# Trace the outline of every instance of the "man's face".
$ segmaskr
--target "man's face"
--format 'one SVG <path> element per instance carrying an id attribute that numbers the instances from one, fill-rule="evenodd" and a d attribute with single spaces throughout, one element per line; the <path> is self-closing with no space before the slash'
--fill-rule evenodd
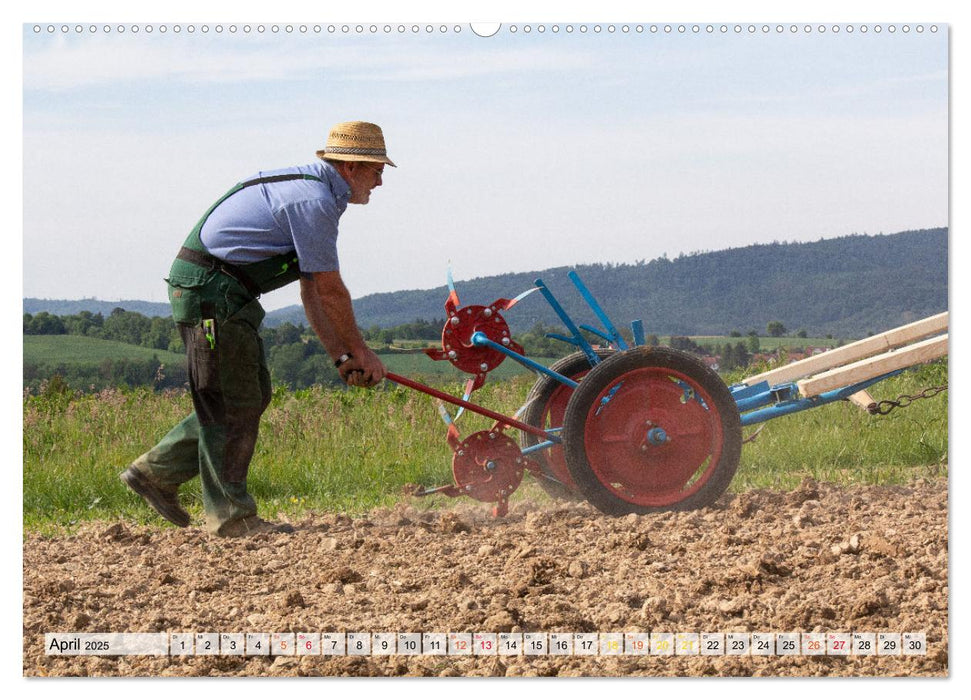
<path id="1" fill-rule="evenodd" d="M 353 161 L 348 163 L 346 171 L 348 184 L 351 189 L 351 195 L 348 201 L 354 204 L 368 204 L 370 197 L 371 191 L 382 184 L 382 176 L 385 165 L 381 163 L 373 163 L 361 161 Z"/>

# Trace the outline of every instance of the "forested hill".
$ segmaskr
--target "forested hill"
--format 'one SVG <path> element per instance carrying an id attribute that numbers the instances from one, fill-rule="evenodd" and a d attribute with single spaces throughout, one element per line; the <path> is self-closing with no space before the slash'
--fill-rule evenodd
<path id="1" fill-rule="evenodd" d="M 884 330 L 948 309 L 948 233 L 946 227 L 884 235 L 857 235 L 806 243 L 775 243 L 653 260 L 647 263 L 624 265 L 588 265 L 456 282 L 462 304 L 487 303 L 499 297 L 511 298 L 532 286 L 535 279 L 540 276 L 576 320 L 595 322 L 566 275 L 574 268 L 617 325 L 624 325 L 640 317 L 648 333 L 690 335 L 726 334 L 733 330 L 765 332 L 767 322 L 779 320 L 789 329 L 845 337 L 859 337 Z M 444 318 L 445 286 L 435 289 L 369 295 L 353 302 L 360 326 L 390 326 L 418 319 Z M 529 328 L 537 322 L 560 325 L 541 295 L 535 292 L 505 315 L 515 331 Z M 273 314 L 283 321 L 283 309 Z"/>
<path id="2" fill-rule="evenodd" d="M 171 306 L 167 303 L 152 302 L 135 300 L 105 301 L 92 298 L 88 298 L 77 300 L 57 300 L 33 298 L 23 298 L 23 313 L 35 314 L 43 312 L 59 316 L 75 315 L 85 311 L 95 314 L 99 313 L 107 318 L 115 308 L 121 308 L 126 311 L 139 313 L 149 317 L 163 317 L 171 315 Z"/>
<path id="3" fill-rule="evenodd" d="M 781 321 L 789 331 L 805 330 L 811 335 L 860 337 L 947 310 L 948 231 L 945 227 L 883 235 L 857 235 L 806 243 L 776 243 L 666 258 L 635 264 L 585 265 L 473 279 L 456 283 L 462 304 L 484 304 L 500 297 L 510 298 L 531 287 L 538 276 L 543 279 L 577 322 L 596 322 L 566 276 L 575 268 L 617 325 L 626 325 L 637 317 L 644 321 L 646 332 L 662 335 L 723 335 L 735 330 L 764 332 L 769 321 Z M 420 319 L 443 319 L 447 290 L 444 286 L 429 290 L 411 290 L 365 296 L 353 302 L 361 327 L 390 327 Z M 76 301 L 24 299 L 24 313 L 76 314 L 83 310 L 109 315 L 116 306 L 150 316 L 171 314 L 167 304 L 133 301 L 103 302 L 92 299 Z M 515 331 L 521 332 L 538 323 L 561 325 L 539 293 L 529 296 L 505 315 Z M 306 325 L 306 318 L 300 305 L 269 312 L 265 323 L 275 326 L 285 321 Z"/>

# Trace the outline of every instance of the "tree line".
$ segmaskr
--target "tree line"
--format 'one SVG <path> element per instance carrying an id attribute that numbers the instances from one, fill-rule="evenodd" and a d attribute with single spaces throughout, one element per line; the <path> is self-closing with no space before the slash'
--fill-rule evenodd
<path id="1" fill-rule="evenodd" d="M 943 228 L 884 235 L 856 235 L 810 242 L 775 242 L 719 251 L 694 253 L 627 264 L 596 264 L 575 266 L 583 281 L 618 327 L 640 318 L 646 328 L 661 335 L 722 335 L 726 327 L 763 328 L 771 320 L 784 319 L 787 325 L 817 337 L 825 331 L 846 337 L 862 337 L 945 310 L 948 306 L 948 230 Z M 531 287 L 540 276 L 565 309 L 579 323 L 591 317 L 590 311 L 566 276 L 569 268 L 553 268 L 532 273 L 511 273 L 456 282 L 463 303 L 486 303 L 498 297 L 510 297 Z M 355 300 L 355 310 L 361 324 L 387 327 L 414 316 L 428 318 L 439 314 L 448 291 L 444 286 L 429 290 L 405 290 L 371 295 Z M 536 293 L 521 302 L 505 316 L 517 334 L 537 323 L 554 323 L 557 317 Z M 276 311 L 299 314 L 299 308 Z"/>
<path id="2" fill-rule="evenodd" d="M 182 354 L 185 347 L 172 317 L 150 317 L 118 307 L 108 315 L 86 311 L 62 316 L 43 311 L 23 314 L 23 335 L 78 335 Z M 107 359 L 95 362 L 24 363 L 24 386 L 35 389 L 55 375 L 66 385 L 85 390 L 99 390 L 107 386 L 128 385 L 147 385 L 162 388 L 183 385 L 187 380 L 184 362 L 178 367 L 163 366 L 157 357 L 152 359 Z M 304 325 L 286 322 L 277 326 L 261 328 L 268 367 L 274 382 L 294 389 L 305 388 L 314 384 L 337 385 L 341 382 L 329 356 L 311 330 Z M 375 327 L 363 332 L 365 339 L 377 346 L 379 352 L 390 351 L 394 339 L 433 341 L 440 338 L 445 319 L 429 321 L 417 320 L 386 329 Z"/>
<path id="3" fill-rule="evenodd" d="M 172 317 L 149 317 L 117 307 L 107 317 L 86 311 L 64 316 L 42 312 L 23 315 L 23 335 L 79 335 L 183 354 L 184 346 Z M 35 388 L 55 374 L 71 386 L 82 389 L 96 389 L 123 384 L 152 386 L 159 388 L 183 386 L 187 379 L 185 365 L 165 366 L 155 357 L 149 360 L 139 359 L 104 360 L 87 363 L 24 363 L 24 385 Z M 340 386 L 340 380 L 330 357 L 312 331 L 303 324 L 286 323 L 261 329 L 267 363 L 273 382 L 294 389 L 306 388 L 315 384 Z M 740 338 L 735 342 L 700 345 L 687 336 L 673 335 L 668 342 L 671 347 L 705 357 L 715 357 L 721 370 L 745 368 L 760 349 L 758 332 L 750 330 L 745 338 L 739 331 L 731 331 L 730 336 Z M 406 340 L 435 346 L 441 337 L 445 319 L 416 320 L 387 328 L 372 326 L 361 333 L 378 354 L 400 351 L 394 343 Z M 530 358 L 559 358 L 575 351 L 575 347 L 549 335 L 564 333 L 561 327 L 537 322 L 527 331 L 515 334 L 515 340 Z M 769 335 L 778 336 L 786 331 L 781 321 L 770 321 L 766 330 Z M 604 340 L 583 331 L 590 344 L 603 344 Z M 650 345 L 661 345 L 658 336 L 651 334 L 645 340 Z M 628 328 L 619 330 L 629 344 L 634 341 Z"/>
<path id="4" fill-rule="evenodd" d="M 183 387 L 188 380 L 185 363 L 173 366 L 164 364 L 155 356 L 150 359 L 123 358 L 119 359 L 104 359 L 99 362 L 73 363 L 60 362 L 52 363 L 24 362 L 23 369 L 24 388 L 33 392 L 45 393 L 51 385 L 58 388 L 63 387 L 84 391 L 99 391 L 106 388 L 122 386 L 149 386 L 159 390 Z"/>
<path id="5" fill-rule="evenodd" d="M 106 318 L 103 314 L 84 311 L 77 314 L 60 316 L 43 311 L 36 314 L 23 313 L 23 335 L 77 335 L 121 342 L 149 348 L 174 352 L 184 352 L 184 346 L 171 317 L 149 317 L 117 307 Z"/>

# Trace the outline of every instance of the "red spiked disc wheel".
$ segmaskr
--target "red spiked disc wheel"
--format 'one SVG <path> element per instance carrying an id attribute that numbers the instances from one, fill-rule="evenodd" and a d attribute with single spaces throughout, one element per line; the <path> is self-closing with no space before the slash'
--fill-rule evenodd
<path id="1" fill-rule="evenodd" d="M 588 373 L 570 399 L 564 420 L 564 445 L 567 467 L 579 490 L 599 509 L 610 514 L 696 508 L 712 503 L 727 488 L 737 468 L 741 446 L 741 431 L 738 412 L 730 393 L 720 377 L 691 355 L 665 348 L 635 348 L 610 357 Z"/>
<path id="2" fill-rule="evenodd" d="M 481 431 L 472 434 L 456 446 L 453 456 L 453 475 L 456 484 L 464 494 L 482 502 L 497 502 L 505 499 L 519 486 L 527 463 L 515 441 L 509 436 L 497 431 Z"/>
<path id="3" fill-rule="evenodd" d="M 542 375 L 530 391 L 522 417 L 524 423 L 545 429 L 562 428 L 567 406 L 574 389 L 547 375 Z M 535 452 L 530 455 L 540 467 L 541 474 L 536 480 L 546 493 L 557 499 L 576 500 L 582 498 L 568 469 L 562 446 L 556 445 L 544 450 Z M 551 364 L 550 369 L 575 381 L 580 381 L 591 369 L 590 359 L 582 352 L 576 352 Z M 524 448 L 540 443 L 541 439 L 533 434 L 523 432 L 520 440 Z M 602 360 L 613 354 L 614 350 L 602 350 L 597 353 Z"/>
<path id="4" fill-rule="evenodd" d="M 479 331 L 490 340 L 518 353 L 523 354 L 523 348 L 511 339 L 508 325 L 500 312 L 504 308 L 502 304 L 509 304 L 508 300 L 500 299 L 489 306 L 473 305 L 455 309 L 447 305 L 448 317 L 442 332 L 442 349 L 425 349 L 428 356 L 436 360 L 447 360 L 461 371 L 475 375 L 475 383 L 473 388 L 479 388 L 484 382 L 487 373 L 499 365 L 507 356 L 493 348 L 475 345 L 472 341 L 472 336 Z"/>

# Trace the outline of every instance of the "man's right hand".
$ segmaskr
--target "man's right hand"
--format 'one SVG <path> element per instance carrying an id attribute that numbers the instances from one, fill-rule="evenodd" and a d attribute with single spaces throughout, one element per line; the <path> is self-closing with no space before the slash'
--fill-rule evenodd
<path id="1" fill-rule="evenodd" d="M 338 372 L 342 380 L 349 386 L 373 387 L 382 381 L 387 376 L 387 368 L 373 351 L 366 347 L 351 353 L 352 358 L 339 366 Z"/>
<path id="2" fill-rule="evenodd" d="M 338 369 L 339 377 L 350 386 L 375 386 L 387 376 L 387 369 L 374 352 L 368 348 L 360 334 L 354 315 L 350 295 L 342 281 L 339 271 L 304 273 L 301 278 L 301 297 L 310 323 L 327 352 L 334 358 L 345 353 L 351 354 L 351 358 L 340 365 Z"/>

